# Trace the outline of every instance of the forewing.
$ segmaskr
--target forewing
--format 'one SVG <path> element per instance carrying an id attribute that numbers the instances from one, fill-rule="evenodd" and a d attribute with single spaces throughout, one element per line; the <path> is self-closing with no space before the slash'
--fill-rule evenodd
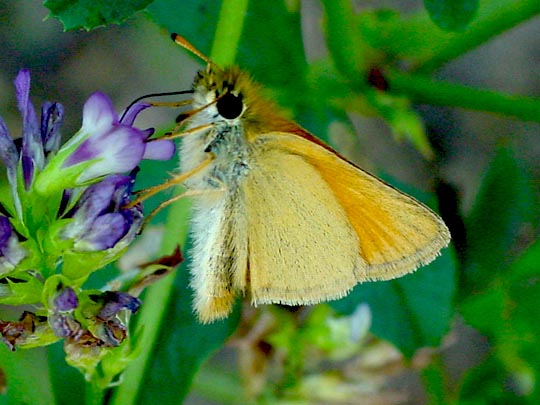
<path id="1" fill-rule="evenodd" d="M 344 296 L 356 283 L 355 269 L 359 267 L 358 239 L 345 213 L 325 180 L 313 166 L 301 157 L 279 149 L 260 148 L 253 160 L 253 165 L 244 184 L 245 205 L 247 210 L 248 248 L 248 284 L 253 303 L 309 304 Z"/>
<path id="2" fill-rule="evenodd" d="M 450 240 L 448 229 L 442 220 L 431 210 L 411 197 L 404 194 L 349 162 L 332 150 L 321 143 L 316 143 L 309 139 L 309 133 L 306 137 L 290 133 L 270 133 L 259 138 L 258 142 L 270 149 L 280 149 L 286 153 L 297 156 L 310 164 L 328 186 L 346 214 L 348 221 L 358 238 L 358 244 L 355 249 L 362 259 L 362 266 L 356 270 L 357 280 L 391 279 L 413 271 L 420 266 L 433 260 Z"/>

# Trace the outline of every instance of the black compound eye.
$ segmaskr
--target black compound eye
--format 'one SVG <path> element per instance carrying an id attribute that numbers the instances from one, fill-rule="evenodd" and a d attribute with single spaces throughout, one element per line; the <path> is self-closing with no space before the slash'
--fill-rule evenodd
<path id="1" fill-rule="evenodd" d="M 221 116 L 227 119 L 233 119 L 238 117 L 242 113 L 243 107 L 242 97 L 239 94 L 238 96 L 231 93 L 227 93 L 217 100 L 217 110 Z"/>

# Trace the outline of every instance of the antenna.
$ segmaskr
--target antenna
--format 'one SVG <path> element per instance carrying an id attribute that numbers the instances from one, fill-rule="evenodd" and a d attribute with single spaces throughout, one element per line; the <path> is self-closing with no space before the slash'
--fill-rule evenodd
<path id="1" fill-rule="evenodd" d="M 160 97 L 176 95 L 189 94 L 191 94 L 195 92 L 192 90 L 185 90 L 183 91 L 164 92 L 158 93 L 152 93 L 141 96 L 132 101 L 124 111 L 119 121 L 122 122 L 122 121 L 125 117 L 128 111 L 138 102 L 146 98 L 155 97 Z"/>
<path id="2" fill-rule="evenodd" d="M 196 48 L 188 41 L 183 37 L 178 34 L 172 32 L 171 37 L 174 42 L 190 52 L 201 59 L 208 64 L 213 64 L 213 62 L 201 52 Z"/>

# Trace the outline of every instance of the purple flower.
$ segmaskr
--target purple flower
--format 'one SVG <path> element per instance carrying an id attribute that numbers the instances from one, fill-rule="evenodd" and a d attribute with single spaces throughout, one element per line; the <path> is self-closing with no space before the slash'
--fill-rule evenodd
<path id="1" fill-rule="evenodd" d="M 63 108 L 60 104 L 54 103 L 48 103 L 42 107 L 42 118 L 41 123 L 38 123 L 34 107 L 30 100 L 30 72 L 26 69 L 22 69 L 14 80 L 19 110 L 23 118 L 22 144 L 21 155 L 20 157 L 25 188 L 28 190 L 31 186 L 37 170 L 42 170 L 45 165 L 48 152 L 55 151 L 59 144 L 60 138 L 60 134 L 59 130 L 61 126 L 63 117 Z"/>
<path id="2" fill-rule="evenodd" d="M 70 311 L 76 309 L 78 305 L 78 299 L 76 293 L 71 287 L 67 287 L 62 289 L 55 298 L 54 301 L 55 306 L 58 311 Z"/>
<path id="3" fill-rule="evenodd" d="M 16 212 L 20 218 L 22 215 L 22 208 L 17 189 L 17 165 L 19 158 L 18 152 L 5 123 L 0 116 L 0 158 L 6 168 L 7 179 L 10 185 L 12 201 Z M 9 203 L 4 199 L 8 196 L 2 195 L 4 196 L 0 196 L 0 202 Z"/>
<path id="4" fill-rule="evenodd" d="M 41 112 L 41 132 L 44 151 L 47 156 L 51 152 L 55 152 L 60 148 L 61 136 L 60 130 L 64 113 L 64 110 L 62 105 L 58 103 L 45 102 L 42 107 Z"/>
<path id="5" fill-rule="evenodd" d="M 19 239 L 8 218 L 0 214 L 0 275 L 14 269 L 27 254 L 25 249 L 20 244 Z"/>
<path id="6" fill-rule="evenodd" d="M 30 75 L 29 70 L 25 69 L 20 71 L 15 80 L 16 95 L 19 110 L 23 118 L 23 134 L 22 139 L 21 162 L 23 170 L 25 189 L 29 189 L 33 180 L 36 168 L 41 169 L 45 166 L 45 156 L 43 148 L 43 141 L 34 108 L 29 98 L 30 86 Z"/>
<path id="7" fill-rule="evenodd" d="M 109 320 L 115 317 L 121 311 L 126 309 L 133 313 L 137 312 L 138 309 L 142 302 L 137 298 L 127 293 L 118 291 L 106 291 L 94 299 L 97 302 L 101 302 L 103 306 L 97 316 L 101 319 L 105 320 Z"/>
<path id="8" fill-rule="evenodd" d="M 171 141 L 147 142 L 148 137 L 152 135 L 153 130 L 141 130 L 132 126 L 134 120 L 138 113 L 149 106 L 148 104 L 138 104 L 120 121 L 109 99 L 102 93 L 97 92 L 90 97 L 85 104 L 83 111 L 83 124 L 78 136 L 66 144 L 65 148 L 69 148 L 77 143 L 76 147 L 63 163 L 64 168 L 91 161 L 96 162 L 88 167 L 80 175 L 77 180 L 79 184 L 103 176 L 115 173 L 121 173 L 129 171 L 136 167 L 143 158 L 165 160 L 171 158 L 174 153 L 174 145 Z"/>
<path id="9" fill-rule="evenodd" d="M 71 239 L 75 240 L 74 249 L 80 251 L 95 251 L 109 249 L 121 242 L 122 245 L 130 243 L 138 231 L 143 220 L 142 209 L 140 205 L 129 208 L 123 208 L 129 203 L 134 181 L 135 174 L 128 176 L 116 174 L 105 178 L 102 182 L 91 185 L 84 192 L 75 206 L 67 215 L 73 220 L 64 227 L 61 236 L 65 239 Z"/>
<path id="10" fill-rule="evenodd" d="M 19 153 L 4 122 L 0 119 L 0 158 L 6 167 L 8 181 L 11 187 L 11 195 L 17 216 L 22 218 L 22 209 L 18 190 L 17 171 L 19 167 L 25 191 L 28 191 L 32 185 L 37 174 L 44 169 L 48 155 L 52 152 L 56 152 L 60 142 L 60 129 L 63 117 L 63 106 L 57 103 L 46 103 L 42 108 L 41 122 L 38 123 L 34 107 L 29 98 L 30 84 L 30 75 L 28 70 L 24 69 L 19 72 L 14 82 L 16 91 L 17 104 L 23 118 L 22 141 L 22 146 Z"/>

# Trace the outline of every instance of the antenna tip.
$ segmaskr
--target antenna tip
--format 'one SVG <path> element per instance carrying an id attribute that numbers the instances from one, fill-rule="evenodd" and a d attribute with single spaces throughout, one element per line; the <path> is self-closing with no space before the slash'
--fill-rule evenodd
<path id="1" fill-rule="evenodd" d="M 178 36 L 178 34 L 176 33 L 171 33 L 171 34 L 170 36 L 173 41 L 175 41 Z"/>

